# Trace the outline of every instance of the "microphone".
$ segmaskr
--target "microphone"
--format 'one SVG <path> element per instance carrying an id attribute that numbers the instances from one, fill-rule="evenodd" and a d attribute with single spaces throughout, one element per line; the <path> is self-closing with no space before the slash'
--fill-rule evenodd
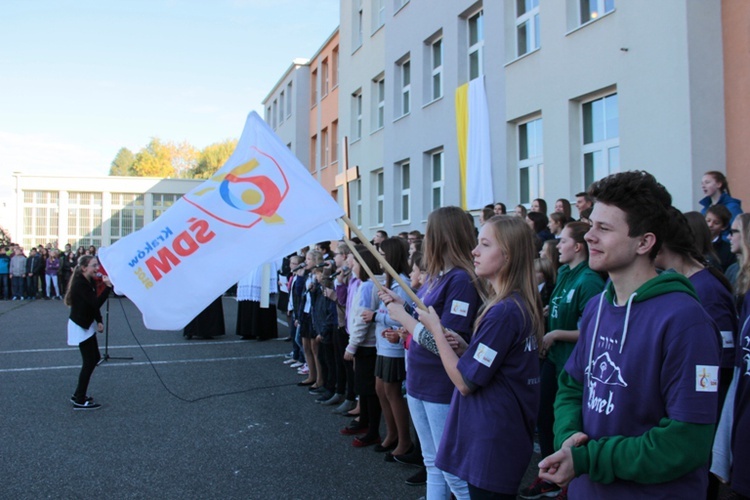
<path id="1" fill-rule="evenodd" d="M 324 262 L 320 264 L 314 266 L 313 269 L 319 269 L 324 267 L 328 267 L 330 265 L 328 262 Z"/>
<path id="2" fill-rule="evenodd" d="M 351 270 L 347 267 L 345 266 L 343 267 L 331 275 L 330 278 L 334 278 L 340 274 L 342 274 L 343 273 L 345 275 L 349 273 L 350 271 Z"/>
<path id="3" fill-rule="evenodd" d="M 293 269 L 292 268 L 291 272 L 295 272 L 299 270 L 304 268 L 305 266 L 305 264 L 303 263 L 301 263 Z"/>

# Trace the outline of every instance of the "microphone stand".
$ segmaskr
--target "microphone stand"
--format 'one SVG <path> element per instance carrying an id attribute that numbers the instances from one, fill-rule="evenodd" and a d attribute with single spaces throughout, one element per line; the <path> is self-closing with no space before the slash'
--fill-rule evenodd
<path id="1" fill-rule="evenodd" d="M 116 360 L 132 360 L 134 357 L 118 357 L 110 356 L 108 351 L 109 327 L 109 318 L 110 298 L 108 297 L 106 301 L 105 320 L 105 346 L 104 353 L 102 357 L 98 364 L 100 364 L 111 359 Z"/>

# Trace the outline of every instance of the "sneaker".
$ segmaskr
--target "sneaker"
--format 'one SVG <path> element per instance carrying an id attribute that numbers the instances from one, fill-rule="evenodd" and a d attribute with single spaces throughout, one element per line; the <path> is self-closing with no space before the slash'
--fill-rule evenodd
<path id="1" fill-rule="evenodd" d="M 561 488 L 554 483 L 550 483 L 537 477 L 530 486 L 522 489 L 519 493 L 519 497 L 526 499 L 537 499 L 545 497 L 554 498 L 561 492 Z"/>
<path id="2" fill-rule="evenodd" d="M 85 401 L 88 402 L 93 402 L 93 397 L 87 396 L 86 395 Z M 74 395 L 70 397 L 70 402 L 74 404 L 76 403 L 75 395 Z"/>
<path id="3" fill-rule="evenodd" d="M 283 356 L 287 359 L 289 359 L 293 358 L 293 352 L 291 352 L 286 354 Z"/>
<path id="4" fill-rule="evenodd" d="M 567 500 L 567 486 L 562 488 L 561 488 L 560 492 L 555 498 L 555 500 Z"/>
<path id="5" fill-rule="evenodd" d="M 352 400 L 344 400 L 343 403 L 331 412 L 340 415 L 344 415 L 348 412 L 356 407 L 356 402 Z"/>
<path id="6" fill-rule="evenodd" d="M 297 373 L 301 375 L 308 375 L 309 373 L 309 369 L 307 365 L 306 364 L 299 369 L 298 369 Z"/>
<path id="7" fill-rule="evenodd" d="M 412 476 L 406 479 L 405 482 L 408 485 L 413 486 L 417 486 L 426 484 L 427 477 L 426 468 L 422 467 L 419 471 Z"/>
<path id="8" fill-rule="evenodd" d="M 91 401 L 86 401 L 83 403 L 78 403 L 74 402 L 73 405 L 74 410 L 93 410 L 101 408 L 102 405 L 98 403 L 95 403 Z"/>
<path id="9" fill-rule="evenodd" d="M 287 365 L 289 365 L 297 362 L 296 360 L 289 358 L 291 359 L 286 359 L 283 363 Z"/>
<path id="10" fill-rule="evenodd" d="M 289 366 L 292 368 L 299 368 L 303 366 L 303 363 L 299 362 L 300 361 L 295 361 Z"/>

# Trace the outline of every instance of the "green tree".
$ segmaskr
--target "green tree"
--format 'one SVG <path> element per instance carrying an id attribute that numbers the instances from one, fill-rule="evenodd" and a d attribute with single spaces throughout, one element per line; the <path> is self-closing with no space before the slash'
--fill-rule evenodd
<path id="1" fill-rule="evenodd" d="M 114 176 L 130 176 L 135 175 L 133 168 L 135 157 L 133 153 L 126 147 L 122 147 L 118 152 L 111 164 L 109 175 Z"/>
<path id="2" fill-rule="evenodd" d="M 133 170 L 137 176 L 150 177 L 160 177 L 162 178 L 175 177 L 176 173 L 175 169 L 172 163 L 172 147 L 163 143 L 158 138 L 153 137 L 147 146 L 143 148 L 136 154 L 133 166 Z"/>
<path id="3" fill-rule="evenodd" d="M 209 145 L 200 152 L 196 166 L 191 172 L 191 177 L 198 179 L 208 179 L 220 168 L 224 165 L 236 148 L 238 141 L 237 139 L 227 139 L 227 140 Z"/>

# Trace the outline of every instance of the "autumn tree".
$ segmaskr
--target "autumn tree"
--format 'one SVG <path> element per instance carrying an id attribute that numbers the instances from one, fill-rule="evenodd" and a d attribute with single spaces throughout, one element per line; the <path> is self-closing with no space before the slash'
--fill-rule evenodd
<path id="1" fill-rule="evenodd" d="M 135 156 L 128 148 L 124 147 L 119 150 L 111 164 L 109 175 L 116 176 L 130 176 L 135 175 L 133 168 Z"/>
<path id="2" fill-rule="evenodd" d="M 7 230 L 0 226 L 0 246 L 8 246 L 12 243 L 10 234 Z"/>
<path id="3" fill-rule="evenodd" d="M 217 170 L 223 166 L 234 151 L 238 143 L 238 139 L 228 139 L 224 141 L 212 144 L 207 146 L 200 152 L 196 166 L 191 172 L 190 177 L 197 179 L 209 179 Z"/>

